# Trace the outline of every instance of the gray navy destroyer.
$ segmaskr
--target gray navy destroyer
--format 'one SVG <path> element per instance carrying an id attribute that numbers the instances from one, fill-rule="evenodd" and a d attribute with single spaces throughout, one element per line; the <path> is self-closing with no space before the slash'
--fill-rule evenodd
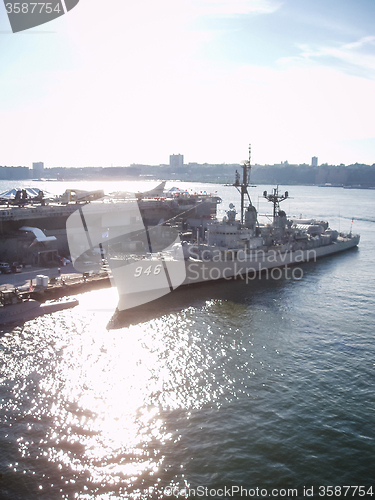
<path id="1" fill-rule="evenodd" d="M 287 192 L 280 194 L 277 187 L 270 193 L 264 191 L 263 196 L 273 205 L 272 224 L 259 224 L 257 211 L 251 200 L 248 190 L 251 166 L 251 151 L 249 147 L 249 159 L 242 167 L 242 178 L 237 171 L 234 185 L 241 194 L 241 211 L 238 219 L 234 204 L 230 205 L 225 217 L 221 220 L 209 217 L 198 227 L 189 225 L 185 222 L 183 227 L 172 220 L 163 221 L 153 226 L 148 226 L 136 201 L 108 204 L 105 208 L 92 204 L 82 207 L 67 219 L 67 231 L 70 250 L 75 267 L 80 270 L 89 254 L 95 253 L 108 264 L 113 285 L 117 287 L 119 295 L 118 311 L 124 310 L 145 304 L 171 292 L 178 287 L 219 280 L 241 279 L 268 270 L 287 267 L 298 263 L 315 261 L 319 258 L 350 249 L 358 245 L 360 236 L 351 232 L 345 234 L 330 228 L 328 222 L 311 219 L 289 219 L 279 204 L 290 196 Z"/>

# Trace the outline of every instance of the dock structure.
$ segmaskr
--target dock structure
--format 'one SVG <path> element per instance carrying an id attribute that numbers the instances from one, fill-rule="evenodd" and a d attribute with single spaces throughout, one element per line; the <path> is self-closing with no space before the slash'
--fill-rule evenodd
<path id="1" fill-rule="evenodd" d="M 88 273 L 84 273 L 80 276 L 76 275 L 69 277 L 61 277 L 54 279 L 52 277 L 47 286 L 36 285 L 34 289 L 30 293 L 31 297 L 42 302 L 46 300 L 82 293 L 96 289 L 109 288 L 111 285 L 110 279 L 107 272 L 103 272 L 94 274 Z"/>
<path id="2" fill-rule="evenodd" d="M 15 293 L 24 297 L 28 296 L 43 302 L 50 299 L 81 293 L 95 289 L 106 288 L 112 286 L 106 268 L 97 273 L 90 272 L 78 273 L 71 264 L 66 266 L 66 270 L 59 274 L 58 269 L 27 268 L 22 273 L 14 274 L 0 275 L 0 291 L 11 296 Z"/>
<path id="3" fill-rule="evenodd" d="M 30 196 L 18 190 L 13 190 L 0 194 L 0 261 L 7 262 L 19 262 L 25 265 L 56 267 L 60 264 L 61 257 L 66 257 L 70 255 L 66 226 L 66 221 L 75 211 L 80 210 L 87 204 L 99 207 L 106 205 L 118 205 L 119 211 L 123 203 L 130 200 L 136 201 L 143 220 L 149 226 L 156 226 L 160 224 L 170 222 L 183 224 L 187 222 L 193 227 L 202 227 L 216 217 L 216 209 L 221 200 L 218 196 L 205 193 L 187 193 L 176 188 L 175 192 L 170 191 L 163 195 L 164 182 L 159 186 L 160 190 L 153 190 L 143 193 L 113 193 L 109 196 L 105 195 L 103 190 L 89 191 L 74 189 L 68 189 L 59 197 L 46 197 L 41 190 L 37 196 Z"/>

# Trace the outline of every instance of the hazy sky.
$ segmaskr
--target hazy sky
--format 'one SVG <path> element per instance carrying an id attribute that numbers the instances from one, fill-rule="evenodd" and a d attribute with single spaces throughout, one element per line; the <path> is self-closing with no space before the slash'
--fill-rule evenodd
<path id="1" fill-rule="evenodd" d="M 4 5 L 0 3 L 0 165 L 30 165 L 34 161 L 44 161 L 45 166 L 128 165 L 132 163 L 167 164 L 171 153 L 184 153 L 185 162 L 232 163 L 246 159 L 248 143 L 252 143 L 253 163 L 311 163 L 311 156 L 318 156 L 320 163 L 375 163 L 375 0 L 80 0 L 79 4 L 67 14 L 47 24 L 16 34 L 11 32 Z"/>

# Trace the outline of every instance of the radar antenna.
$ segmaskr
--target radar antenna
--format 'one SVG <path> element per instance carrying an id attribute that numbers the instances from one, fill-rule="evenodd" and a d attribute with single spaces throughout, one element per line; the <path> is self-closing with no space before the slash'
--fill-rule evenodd
<path id="1" fill-rule="evenodd" d="M 287 190 L 284 195 L 279 195 L 278 190 L 278 185 L 277 187 L 273 189 L 273 193 L 268 195 L 267 191 L 265 191 L 263 193 L 264 198 L 273 203 L 273 218 L 275 221 L 275 218 L 279 215 L 280 207 L 279 205 L 281 201 L 283 201 L 288 198 L 289 194 Z"/>

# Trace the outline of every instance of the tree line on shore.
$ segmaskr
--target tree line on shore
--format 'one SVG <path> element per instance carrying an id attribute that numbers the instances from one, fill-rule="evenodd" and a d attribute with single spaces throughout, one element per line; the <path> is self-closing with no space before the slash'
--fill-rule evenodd
<path id="1" fill-rule="evenodd" d="M 241 164 L 207 164 L 188 163 L 179 168 L 173 168 L 169 165 L 138 165 L 110 167 L 60 167 L 44 168 L 43 173 L 43 179 L 68 180 L 93 180 L 97 179 L 109 180 L 113 179 L 122 180 L 158 179 L 233 184 L 236 170 L 240 171 Z M 253 165 L 251 173 L 251 182 L 259 184 L 308 185 L 323 185 L 375 187 L 375 164 L 369 165 L 356 163 L 348 166 L 323 164 L 319 166 L 311 166 L 306 164 L 298 165 L 284 164 L 278 165 Z M 25 167 L 0 167 L 0 179 L 9 180 L 15 180 L 30 179 L 30 170 Z"/>

